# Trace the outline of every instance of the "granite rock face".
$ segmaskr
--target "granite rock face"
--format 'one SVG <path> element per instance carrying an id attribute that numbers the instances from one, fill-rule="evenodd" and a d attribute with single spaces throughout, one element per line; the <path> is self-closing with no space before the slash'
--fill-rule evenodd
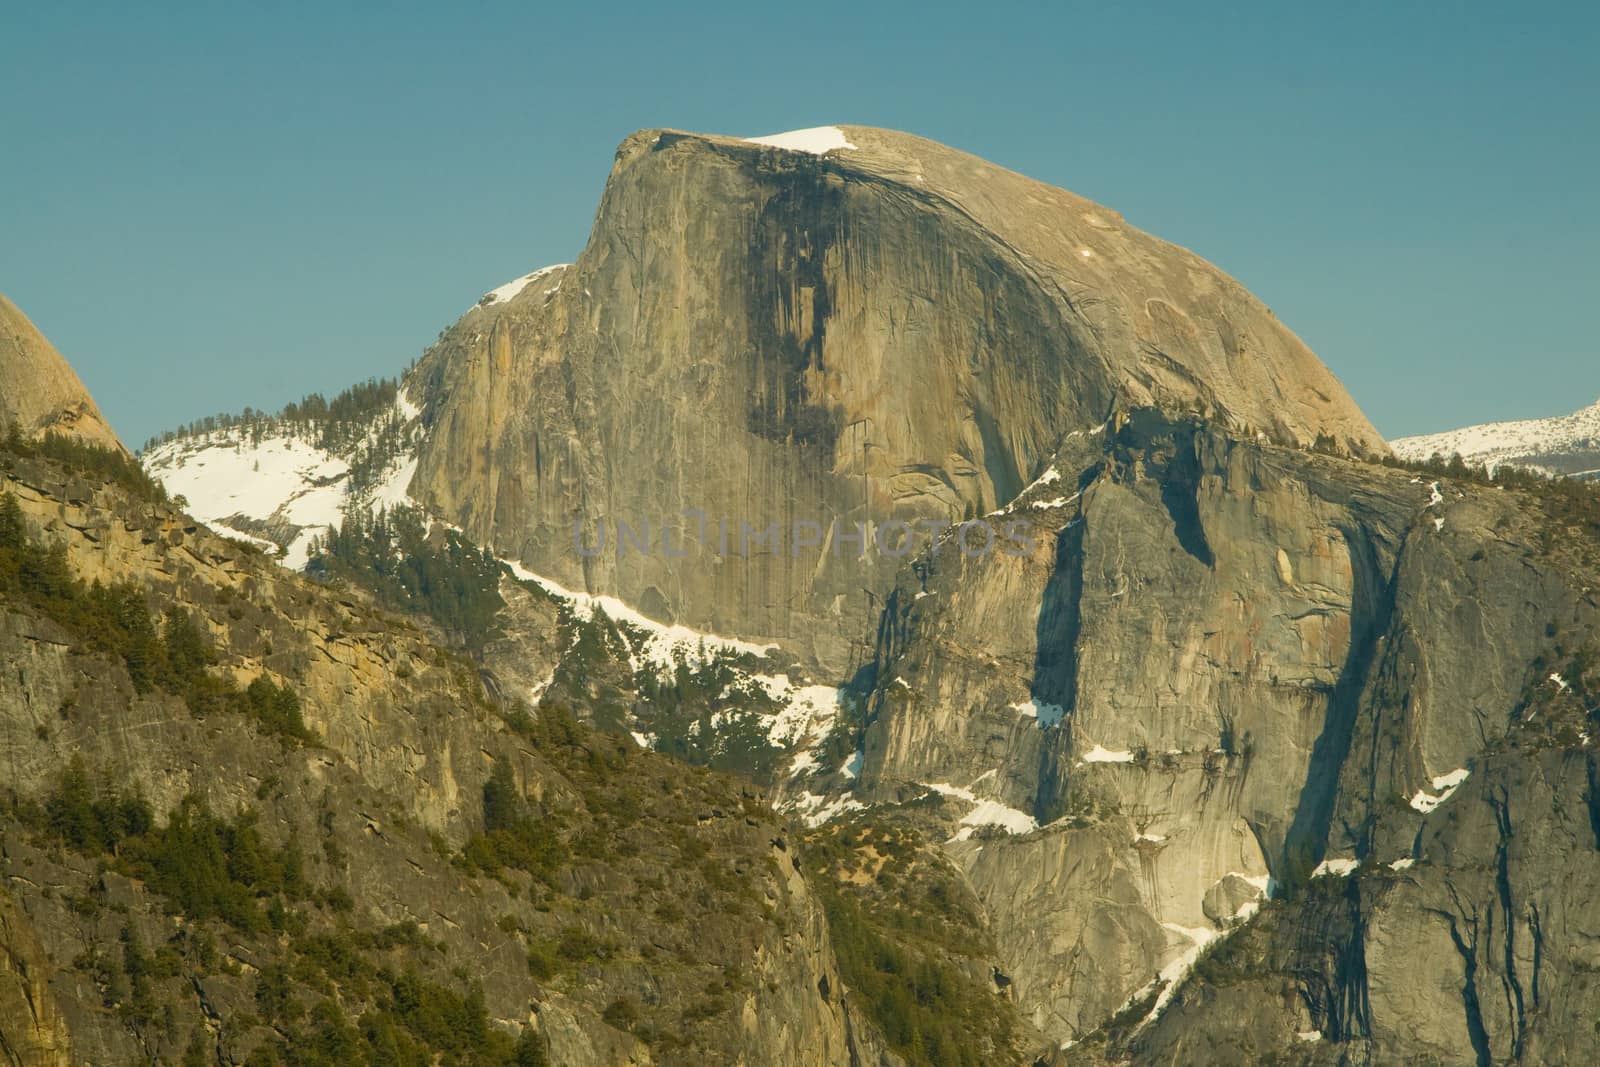
<path id="1" fill-rule="evenodd" d="M 51 431 L 78 436 L 92 443 L 121 450 L 121 444 L 75 372 L 36 327 L 10 300 L 0 293 L 0 429 L 14 419 L 26 436 L 37 436 Z"/>
<path id="2" fill-rule="evenodd" d="M 1596 920 L 1592 888 L 1600 874 L 1600 855 L 1592 822 L 1596 766 L 1594 753 L 1548 750 L 1488 756 L 1439 812 L 1429 817 L 1401 857 L 1380 852 L 1348 877 L 1319 877 L 1294 896 L 1274 902 L 1202 967 L 1161 1018 L 1117 1046 L 1095 1050 L 1140 1063 L 1193 1064 L 1255 1062 L 1276 1054 L 1279 1063 L 1591 1063 L 1600 1049 L 1592 1013 L 1597 992 Z"/>
<path id="3" fill-rule="evenodd" d="M 1272 314 L 1230 278 L 1192 254 L 1134 229 L 1113 211 L 959 152 L 901 133 L 847 126 L 852 147 L 818 155 L 675 131 L 641 131 L 620 146 L 589 243 L 576 264 L 540 273 L 508 299 L 488 299 L 444 334 L 412 379 L 430 426 L 413 492 L 480 541 L 571 587 L 617 595 L 653 615 L 719 633 L 778 639 L 839 671 L 860 661 L 897 561 L 879 552 L 862 561 L 841 536 L 894 521 L 957 521 L 1002 507 L 1039 473 L 1066 433 L 1101 423 L 1111 410 L 1156 404 L 1212 412 L 1225 423 L 1308 444 L 1321 434 L 1353 449 L 1382 453 L 1384 444 L 1329 372 Z M 648 529 L 652 552 L 619 546 L 615 522 Z M 605 525 L 611 540 L 590 558 L 574 546 L 575 526 L 592 552 Z M 745 525 L 759 533 L 778 525 L 778 544 L 740 539 Z"/>
<path id="4" fill-rule="evenodd" d="M 1551 947 L 1547 916 L 1560 914 L 1568 932 L 1593 929 L 1600 912 L 1578 901 L 1600 876 L 1592 822 L 1596 712 L 1582 687 L 1597 632 L 1592 559 L 1554 542 L 1538 500 L 1502 489 L 1428 482 L 1408 472 L 1242 439 L 1195 418 L 1136 412 L 1065 448 L 1043 478 L 991 522 L 1027 518 L 1032 550 L 968 555 L 953 537 L 908 569 L 887 601 L 856 801 L 886 807 L 936 791 L 951 799 L 947 848 L 985 903 L 1022 1013 L 1049 1036 L 1141 1062 L 1256 1062 L 1270 1054 L 1358 1053 L 1374 1062 L 1471 1062 L 1547 1062 L 1532 1050 L 1536 1030 L 1569 1060 L 1594 1057 L 1597 1037 L 1562 1014 L 1588 987 L 1586 933 Z M 1352 912 L 1333 922 L 1322 903 L 1353 869 Z M 1219 975 L 1275 1007 L 1246 1010 L 1209 983 Z M 1168 1007 L 1203 951 L 1211 955 L 1184 989 L 1176 1020 Z M 1250 947 L 1262 920 L 1281 944 Z M 1540 1015 L 1528 991 L 1539 970 Z"/>

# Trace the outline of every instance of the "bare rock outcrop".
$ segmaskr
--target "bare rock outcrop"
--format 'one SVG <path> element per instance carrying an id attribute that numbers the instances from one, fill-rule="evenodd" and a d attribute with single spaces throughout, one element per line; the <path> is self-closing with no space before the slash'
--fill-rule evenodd
<path id="1" fill-rule="evenodd" d="M 444 335 L 417 371 L 429 432 L 413 490 L 479 540 L 572 587 L 617 595 L 654 615 L 714 632 L 777 638 L 837 669 L 859 660 L 898 560 L 877 552 L 860 561 L 848 536 L 896 520 L 958 521 L 1002 507 L 1038 474 L 1066 433 L 1101 423 L 1111 410 L 1156 405 L 1198 411 L 1306 444 L 1321 436 L 1354 450 L 1384 452 L 1382 441 L 1326 368 L 1267 309 L 1211 264 L 1132 227 L 1111 210 L 932 142 L 890 131 L 845 126 L 851 147 L 814 155 L 728 138 L 661 130 L 636 133 L 620 146 L 588 246 L 574 265 L 539 273 L 508 298 L 487 298 Z M 616 522 L 647 532 L 648 552 L 620 544 Z M 746 525 L 758 535 L 777 525 L 777 543 L 743 539 Z"/>
<path id="2" fill-rule="evenodd" d="M 74 435 L 101 446 L 119 449 L 123 447 L 76 373 L 34 325 L 10 300 L 0 293 L 0 429 L 14 419 L 27 436 L 38 436 L 50 431 Z"/>
<path id="3" fill-rule="evenodd" d="M 557 743 L 490 698 L 473 663 L 436 645 L 424 624 L 383 613 L 358 592 L 331 590 L 281 568 L 253 547 L 221 539 L 172 508 L 40 459 L 4 457 L 0 494 L 20 512 L 25 537 L 62 549 L 64 565 L 82 581 L 127 588 L 193 619 L 219 654 L 210 672 L 239 686 L 263 676 L 293 690 L 314 737 L 303 745 L 263 735 L 247 716 L 215 709 L 203 715 L 175 693 L 136 686 L 124 664 L 11 588 L 0 585 L 0 743 L 6 766 L 0 834 L 0 1053 L 12 1063 L 177 1061 L 192 1040 L 226 1063 L 283 1038 L 260 1024 L 261 972 L 325 936 L 382 958 L 383 938 L 404 932 L 396 967 L 480 985 L 490 1027 L 513 1036 L 532 1033 L 551 1063 L 587 1064 L 688 1062 L 843 1064 L 872 1043 L 874 1030 L 841 996 L 819 997 L 817 985 L 844 990 L 821 904 L 782 842 L 788 830 L 749 786 L 686 768 L 631 742 L 566 727 Z M 40 808 L 75 757 L 104 791 L 144 797 L 163 824 L 192 796 L 223 818 L 247 819 L 263 850 L 300 847 L 308 901 L 276 900 L 299 937 L 286 945 L 270 929 L 197 918 L 93 849 L 62 848 Z M 569 860 L 540 883 L 518 869 L 476 874 L 463 855 L 486 825 L 486 783 L 497 768 L 508 768 L 515 794 L 549 832 L 584 836 Z M 341 995 L 352 1012 L 361 996 L 356 961 Z M 684 1020 L 669 1038 L 643 1024 L 661 1014 Z M 147 973 L 130 944 L 164 954 Z M 309 1011 L 319 992 L 298 991 Z"/>
<path id="4" fill-rule="evenodd" d="M 954 537 L 904 571 L 884 613 L 860 775 L 849 795 L 870 808 L 941 792 L 949 806 L 946 848 L 984 902 L 1022 1013 L 1049 1035 L 1145 1063 L 1259 1062 L 1270 1053 L 1314 1063 L 1354 1054 L 1354 1062 L 1568 1062 L 1594 1056 L 1594 1036 L 1567 1016 L 1589 988 L 1595 910 L 1578 900 L 1600 875 L 1595 844 L 1595 662 L 1600 616 L 1592 590 L 1598 526 L 1571 526 L 1559 486 L 1515 492 L 1270 445 L 1187 418 L 1138 411 L 1065 448 L 1044 476 L 995 520 L 1026 515 L 1035 531 L 1030 551 L 966 555 Z"/>

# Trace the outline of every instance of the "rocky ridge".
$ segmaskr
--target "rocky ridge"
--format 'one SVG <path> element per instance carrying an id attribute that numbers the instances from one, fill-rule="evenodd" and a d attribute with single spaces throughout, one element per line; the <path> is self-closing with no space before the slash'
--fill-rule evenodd
<path id="1" fill-rule="evenodd" d="M 1306 912 L 1331 883 L 1378 874 L 1449 896 L 1462 922 L 1510 909 L 1513 928 L 1534 911 L 1567 909 L 1534 851 L 1508 853 L 1499 889 L 1479 880 L 1458 812 L 1545 806 L 1503 783 L 1549 775 L 1532 764 L 1559 765 L 1572 793 L 1555 805 L 1581 828 L 1587 819 L 1600 700 L 1589 699 L 1595 631 L 1593 523 L 1551 540 L 1540 502 L 1530 496 L 1243 440 L 1192 418 L 1136 412 L 1057 458 L 1045 480 L 1011 506 L 1041 517 L 1034 553 L 969 558 L 950 542 L 905 573 L 884 614 L 861 776 L 849 796 L 872 811 L 936 791 L 944 798 L 947 847 L 985 904 L 1021 1010 L 1048 1035 L 1136 1062 L 1230 1062 L 1304 1053 L 1295 1035 L 1320 1030 L 1347 1055 L 1414 1059 L 1469 1048 L 1464 1027 L 1504 1053 L 1532 1023 L 1462 1005 L 1459 981 L 1529 982 L 1525 964 L 1488 961 L 1489 945 L 1442 953 L 1427 905 L 1357 911 L 1346 952 L 1383 951 L 1399 970 L 1382 984 L 1342 971 L 1334 990 L 1307 987 L 1244 1038 L 1229 1013 L 1162 1024 L 1163 1047 L 1135 1024 L 1161 1020 L 1197 960 L 1220 956 L 1265 913 L 1299 933 L 1292 972 L 1336 948 Z M 1548 861 L 1587 885 L 1600 874 L 1590 835 L 1555 831 Z M 1545 997 L 1578 997 L 1586 984 L 1585 948 L 1540 974 Z M 1594 1041 L 1555 1014 L 1541 1024 L 1571 1056 Z M 1421 989 L 1402 979 L 1404 960 L 1439 978 Z M 1215 995 L 1200 977 L 1181 988 L 1208 1004 Z M 1335 996 L 1360 998 L 1361 1020 L 1349 1019 Z M 1234 964 L 1234 982 L 1255 983 L 1250 965 Z"/>

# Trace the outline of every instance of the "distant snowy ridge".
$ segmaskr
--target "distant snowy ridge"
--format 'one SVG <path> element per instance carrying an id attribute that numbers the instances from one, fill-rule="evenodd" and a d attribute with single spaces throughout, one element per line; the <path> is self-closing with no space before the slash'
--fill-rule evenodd
<path id="1" fill-rule="evenodd" d="M 1559 473 L 1589 475 L 1600 473 L 1600 401 L 1572 414 L 1542 419 L 1490 423 L 1440 433 L 1399 438 L 1389 443 L 1395 454 L 1407 460 L 1426 460 L 1437 454 L 1447 459 L 1457 454 L 1470 463 L 1494 466 L 1506 463 L 1538 467 Z"/>

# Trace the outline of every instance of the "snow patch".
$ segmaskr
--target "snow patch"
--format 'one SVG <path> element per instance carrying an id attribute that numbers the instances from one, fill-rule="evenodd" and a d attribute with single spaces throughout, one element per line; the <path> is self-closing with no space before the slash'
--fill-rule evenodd
<path id="1" fill-rule="evenodd" d="M 831 802 L 821 795 L 803 791 L 795 801 L 795 808 L 799 811 L 802 821 L 810 828 L 815 828 L 839 816 L 853 811 L 864 810 L 865 805 L 851 797 L 845 796 L 837 797 Z"/>
<path id="2" fill-rule="evenodd" d="M 1413 857 L 1403 857 L 1393 861 L 1389 864 L 1389 868 L 1394 871 L 1400 871 L 1411 868 L 1415 861 Z"/>
<path id="3" fill-rule="evenodd" d="M 326 518 L 329 500 L 333 501 L 332 518 L 336 521 L 344 487 L 335 484 L 348 473 L 349 464 L 300 439 L 284 435 L 265 438 L 253 445 L 243 430 L 227 430 L 213 435 L 209 443 L 199 444 L 192 438 L 174 441 L 151 450 L 144 459 L 144 467 L 172 493 L 186 497 L 190 515 L 209 525 L 237 514 L 264 521 L 284 507 L 310 518 Z M 301 499 L 309 494 L 313 499 L 304 504 Z"/>
<path id="4" fill-rule="evenodd" d="M 789 777 L 793 778 L 815 770 L 820 764 L 814 753 L 810 751 L 802 751 L 792 759 L 789 769 Z"/>
<path id="5" fill-rule="evenodd" d="M 1412 460 L 1427 460 L 1436 454 L 1447 458 L 1458 453 L 1468 463 L 1484 463 L 1492 469 L 1499 464 L 1533 457 L 1594 450 L 1600 438 L 1600 402 L 1574 413 L 1550 418 L 1484 424 L 1436 434 L 1403 437 L 1389 443 L 1397 456 Z"/>
<path id="6" fill-rule="evenodd" d="M 857 146 L 849 142 L 842 129 L 836 126 L 821 126 L 756 137 L 744 138 L 746 142 L 793 151 L 822 155 L 834 150 L 856 150 Z"/>
<path id="7" fill-rule="evenodd" d="M 516 297 L 531 283 L 556 271 L 566 269 L 570 264 L 562 263 L 544 267 L 502 285 L 486 293 L 480 300 L 477 306 L 486 306 L 507 303 Z M 546 296 L 556 290 L 546 290 Z"/>
<path id="8" fill-rule="evenodd" d="M 381 507 L 387 510 L 402 506 L 408 506 L 412 503 L 408 493 L 409 486 L 418 466 L 418 458 L 413 456 L 395 465 L 372 490 L 367 501 L 372 507 Z"/>
<path id="9" fill-rule="evenodd" d="M 1359 868 L 1359 860 L 1345 858 L 1323 860 L 1312 872 L 1312 878 L 1328 876 L 1348 876 Z"/>
<path id="10" fill-rule="evenodd" d="M 1435 792 L 1431 794 L 1425 790 L 1419 789 L 1410 800 L 1410 805 L 1414 810 L 1426 814 L 1432 811 L 1448 799 L 1468 777 L 1470 772 L 1466 769 L 1461 768 L 1432 779 L 1431 783 Z"/>
<path id="11" fill-rule="evenodd" d="M 1064 717 L 1064 710 L 1061 705 L 1042 702 L 1031 696 L 1028 700 L 1010 705 L 1009 709 L 1024 717 L 1035 718 L 1040 729 L 1047 729 L 1060 723 Z"/>
<path id="12" fill-rule="evenodd" d="M 188 514 L 225 536 L 247 537 L 255 543 L 271 544 L 230 527 L 228 520 L 239 515 L 249 520 L 281 522 L 301 529 L 288 545 L 280 562 L 291 569 L 304 569 L 313 540 L 326 535 L 352 507 L 390 507 L 410 503 L 406 491 L 417 467 L 414 454 L 392 461 L 375 486 L 356 496 L 349 492 L 350 464 L 346 459 L 291 434 L 279 434 L 253 440 L 249 428 L 236 426 L 201 437 L 180 438 L 152 449 L 140 459 L 146 471 L 173 494 L 185 497 Z M 402 387 L 397 394 L 392 411 L 402 425 L 413 422 L 421 413 Z M 351 455 L 373 444 L 386 417 L 379 415 L 365 440 L 347 450 Z"/>
<path id="13" fill-rule="evenodd" d="M 1066 435 L 1066 439 L 1069 439 L 1081 436 L 1094 436 L 1103 433 L 1109 424 L 1107 421 L 1101 424 L 1086 430 L 1075 430 L 1070 432 Z"/>
<path id="14" fill-rule="evenodd" d="M 840 709 L 840 689 L 822 685 L 795 686 L 785 673 L 773 676 L 753 675 L 753 679 L 764 687 L 769 697 L 783 706 L 768 725 L 768 739 L 776 747 L 785 747 L 813 738 L 819 741 L 832 725 Z"/>
<path id="15" fill-rule="evenodd" d="M 957 787 L 947 783 L 929 783 L 928 788 L 942 795 L 962 800 L 975 806 L 959 820 L 962 829 L 957 832 L 952 841 L 967 840 L 975 829 L 986 826 L 999 826 L 1014 835 L 1028 833 L 1038 829 L 1038 823 L 1032 816 L 991 799 L 980 799 L 969 788 Z M 973 785 L 991 775 L 992 771 L 975 780 Z"/>
<path id="16" fill-rule="evenodd" d="M 567 589 L 555 581 L 533 573 L 517 561 L 502 560 L 518 579 L 534 583 L 553 595 L 569 601 L 574 610 L 591 619 L 596 611 L 603 611 L 607 617 L 642 632 L 645 636 L 642 647 L 635 647 L 634 654 L 639 666 L 647 664 L 659 670 L 674 670 L 678 663 L 703 664 L 717 654 L 742 655 L 764 658 L 778 646 L 774 644 L 760 644 L 697 630 L 678 624 L 664 624 L 649 618 L 614 596 L 582 593 Z"/>
<path id="17" fill-rule="evenodd" d="M 1141 1025 L 1159 1016 L 1165 1009 L 1176 994 L 1181 983 L 1187 976 L 1206 947 L 1223 935 L 1214 929 L 1207 927 L 1191 928 L 1168 922 L 1162 922 L 1164 928 L 1188 938 L 1192 946 L 1159 971 L 1160 978 L 1165 984 L 1149 1014 Z"/>
<path id="18" fill-rule="evenodd" d="M 553 667 L 543 679 L 530 687 L 528 701 L 531 706 L 537 706 L 542 697 L 554 680 L 557 669 Z"/>
<path id="19" fill-rule="evenodd" d="M 1091 750 L 1081 756 L 1078 762 L 1082 764 L 1093 763 L 1134 763 L 1134 757 L 1132 752 L 1124 750 L 1109 750 L 1096 743 Z"/>
<path id="20" fill-rule="evenodd" d="M 1052 484 L 1060 480 L 1061 474 L 1053 465 L 1047 469 L 1024 490 L 1024 493 L 1036 487 Z"/>

